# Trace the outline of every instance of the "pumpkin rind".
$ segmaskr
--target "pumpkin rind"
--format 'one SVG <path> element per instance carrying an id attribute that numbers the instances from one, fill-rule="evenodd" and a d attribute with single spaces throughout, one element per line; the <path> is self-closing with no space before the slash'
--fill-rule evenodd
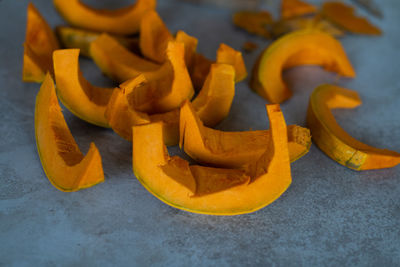
<path id="1" fill-rule="evenodd" d="M 334 108 L 354 108 L 362 103 L 357 92 L 336 86 L 326 84 L 316 88 L 310 97 L 309 106 L 307 116 L 307 124 L 311 131 L 314 142 L 324 153 L 337 162 L 349 168 L 356 170 L 363 170 L 387 168 L 392 167 L 400 163 L 400 153 L 384 149 L 379 149 L 365 144 L 355 139 L 345 132 L 337 123 L 330 110 Z"/>
<path id="2" fill-rule="evenodd" d="M 240 181 L 237 185 L 220 191 L 197 195 L 199 177 L 195 177 L 196 172 L 190 171 L 184 161 L 178 159 L 179 164 L 174 164 L 176 171 L 165 172 L 163 166 L 168 165 L 171 159 L 163 143 L 161 122 L 133 127 L 133 170 L 136 177 L 148 191 L 165 203 L 174 207 L 191 212 L 216 215 L 235 215 L 253 212 L 262 208 L 274 201 L 287 189 L 291 182 L 290 165 L 287 143 L 286 126 L 279 106 L 273 105 L 267 107 L 270 120 L 272 135 L 272 140 L 265 153 L 245 172 L 253 174 L 249 183 L 245 173 L 240 174 L 240 170 L 235 170 L 235 175 L 229 176 L 233 179 Z M 202 178 L 212 177 L 212 179 L 217 179 L 216 183 L 224 180 L 232 169 L 225 170 L 205 167 L 198 166 L 204 174 Z M 193 178 L 196 182 L 196 194 L 193 189 L 184 185 L 190 183 Z M 180 174 L 180 179 L 175 179 L 170 173 Z M 213 182 L 209 181 L 213 189 Z M 185 183 L 179 182 L 184 179 Z"/>
<path id="3" fill-rule="evenodd" d="M 126 35 L 137 33 L 139 30 L 141 18 L 146 11 L 155 9 L 156 5 L 156 0 L 137 0 L 135 4 L 115 10 L 105 10 L 95 9 L 86 5 L 80 0 L 71 0 L 67 1 L 63 0 L 53 0 L 54 6 L 61 16 L 70 24 L 77 27 L 90 30 Z"/>
<path id="4" fill-rule="evenodd" d="M 273 43 L 262 52 L 253 69 L 253 73 L 251 83 L 251 88 L 257 92 L 261 96 L 272 103 L 280 103 L 288 99 L 292 94 L 285 84 L 282 78 L 282 71 L 288 68 L 297 66 L 310 64 L 323 66 L 326 70 L 336 72 L 340 75 L 351 78 L 355 77 L 355 72 L 343 48 L 340 43 L 330 35 L 317 30 L 300 30 L 283 36 Z"/>
<path id="5" fill-rule="evenodd" d="M 36 98 L 35 115 L 35 133 L 38 152 L 44 170 L 51 183 L 58 189 L 62 191 L 74 191 L 89 187 L 104 181 L 104 176 L 100 154 L 96 146 L 92 142 L 86 157 L 81 153 L 66 123 L 57 99 L 53 81 L 49 73 L 47 74 Z"/>

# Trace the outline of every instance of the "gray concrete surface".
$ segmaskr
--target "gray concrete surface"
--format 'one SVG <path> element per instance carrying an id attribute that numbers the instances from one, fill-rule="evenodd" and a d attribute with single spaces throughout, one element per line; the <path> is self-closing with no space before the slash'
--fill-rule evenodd
<path id="1" fill-rule="evenodd" d="M 400 266 L 400 166 L 390 169 L 377 171 L 355 172 L 335 163 L 313 145 L 310 153 L 292 165 L 293 184 L 274 204 L 252 214 L 230 217 L 217 217 L 193 214 L 175 209 L 164 204 L 147 192 L 135 178 L 131 170 L 131 144 L 123 140 L 111 131 L 92 126 L 64 111 L 69 126 L 82 150 L 86 152 L 91 140 L 96 143 L 103 158 L 106 182 L 92 188 L 73 193 L 63 193 L 51 186 L 44 173 L 38 157 L 34 136 L 34 113 L 35 97 L 40 85 L 22 83 L 21 78 L 26 0 L 0 0 L 0 262 L 0 266 L 210 266 L 257 266 Z M 352 135 L 362 141 L 372 145 L 400 151 L 400 31 L 400 2 L 396 0 L 380 1 L 385 16 L 383 20 L 371 19 L 385 31 L 383 37 L 346 36 L 342 42 L 358 74 L 355 80 L 337 80 L 335 75 L 324 71 L 318 67 L 300 67 L 286 72 L 284 77 L 296 94 L 282 106 L 287 123 L 304 125 L 308 98 L 314 87 L 323 82 L 334 82 L 358 90 L 363 100 L 363 106 L 353 110 L 338 110 L 334 112 L 339 123 Z M 199 51 L 213 58 L 220 41 L 239 49 L 245 41 L 251 40 L 261 45 L 257 51 L 244 57 L 250 71 L 256 57 L 268 42 L 235 29 L 230 22 L 230 11 L 209 7 L 201 7 L 182 2 L 160 0 L 158 10 L 172 31 L 181 29 L 199 38 Z M 218 128 L 226 130 L 268 129 L 264 106 L 265 101 L 251 91 L 245 81 L 237 85 L 237 91 L 231 114 Z M 110 84 L 91 61 L 81 59 L 83 73 L 90 81 L 98 85 Z M 33 0 L 35 4 L 52 26 L 63 23 L 49 0 Z M 97 4 L 106 7 L 116 3 L 120 7 L 133 1 L 107 1 Z M 84 1 L 92 5 L 97 1 Z"/>

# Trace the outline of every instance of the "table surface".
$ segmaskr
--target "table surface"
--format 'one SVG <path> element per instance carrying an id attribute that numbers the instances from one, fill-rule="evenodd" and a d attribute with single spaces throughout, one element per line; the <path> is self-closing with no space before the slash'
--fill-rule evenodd
<path id="1" fill-rule="evenodd" d="M 96 143 L 102 156 L 106 182 L 91 188 L 72 193 L 64 193 L 54 188 L 45 176 L 37 152 L 34 134 L 34 119 L 35 97 L 39 88 L 38 84 L 22 83 L 21 76 L 27 1 L 0 0 L 0 121 L 0 241 L 0 265 L 8 266 L 13 265 L 66 266 L 79 264 L 84 266 L 133 265 L 146 266 L 150 265 L 185 266 L 190 264 L 228 266 L 271 264 L 280 266 L 353 265 L 387 266 L 400 264 L 400 166 L 384 170 L 357 172 L 346 168 L 331 160 L 314 145 L 306 156 L 292 164 L 292 185 L 278 200 L 260 211 L 245 215 L 226 217 L 200 215 L 178 210 L 166 205 L 151 195 L 138 181 L 132 173 L 131 158 L 131 143 L 123 140 L 111 131 L 87 124 L 64 110 L 67 122 L 82 151 L 86 152 L 92 140 Z M 357 139 L 374 146 L 400 151 L 400 31 L 400 0 L 386 0 L 381 3 L 385 18 L 381 20 L 368 17 L 384 31 L 383 37 L 348 35 L 341 40 L 357 72 L 356 79 L 340 79 L 316 66 L 298 67 L 285 72 L 284 77 L 295 95 L 281 106 L 287 122 L 304 126 L 309 95 L 316 86 L 322 83 L 335 83 L 359 91 L 364 105 L 352 110 L 335 110 L 334 114 L 341 126 Z M 212 59 L 221 41 L 239 50 L 246 40 L 259 43 L 259 50 L 243 56 L 250 71 L 256 58 L 269 42 L 236 29 L 231 22 L 231 11 L 211 6 L 200 6 L 174 0 L 161 0 L 157 9 L 173 33 L 180 29 L 199 38 L 199 51 Z M 269 127 L 264 106 L 266 102 L 248 88 L 248 79 L 236 85 L 236 94 L 230 115 L 217 128 L 225 130 L 265 129 Z M 89 59 L 81 59 L 81 67 L 85 76 L 96 85 L 112 85 Z M 64 23 L 48 0 L 32 1 L 52 27 Z M 133 2 L 108 0 L 101 3 L 105 7 L 117 2 L 118 7 Z M 269 7 L 276 16 L 276 5 L 269 3 Z M 172 153 L 178 153 L 178 148 L 171 148 Z M 84 1 L 95 6 L 96 1 Z M 360 10 L 359 14 L 368 15 Z"/>

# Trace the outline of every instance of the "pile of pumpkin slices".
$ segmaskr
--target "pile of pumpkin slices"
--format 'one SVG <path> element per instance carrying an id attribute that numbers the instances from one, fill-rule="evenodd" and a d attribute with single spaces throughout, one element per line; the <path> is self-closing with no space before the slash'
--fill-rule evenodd
<path id="1" fill-rule="evenodd" d="M 87 154 L 83 156 L 70 132 L 62 114 L 58 99 L 76 116 L 95 125 L 112 128 L 116 133 L 133 143 L 133 170 L 138 180 L 154 195 L 169 205 L 192 212 L 219 215 L 231 215 L 253 212 L 273 202 L 287 189 L 291 182 L 290 163 L 307 153 L 312 142 L 309 129 L 294 125 L 287 126 L 278 103 L 291 96 L 281 77 L 282 69 L 305 64 L 318 64 L 346 76 L 354 77 L 354 72 L 340 43 L 328 34 L 313 30 L 295 32 L 281 38 L 264 51 L 253 71 L 252 84 L 256 92 L 276 104 L 266 105 L 271 130 L 240 132 L 225 132 L 211 129 L 228 115 L 235 93 L 235 83 L 245 79 L 247 74 L 241 53 L 224 44 L 219 45 L 215 62 L 196 52 L 197 39 L 180 30 L 173 36 L 155 10 L 155 1 L 139 0 L 131 7 L 113 11 L 96 10 L 84 5 L 78 0 L 70 1 L 54 0 L 54 5 L 67 22 L 77 28 L 57 27 L 58 40 L 49 26 L 33 5 L 29 3 L 24 57 L 23 80 L 42 83 L 36 100 L 35 129 L 38 151 L 46 175 L 54 186 L 63 191 L 74 191 L 92 186 L 104 180 L 101 158 L 96 145 L 92 143 Z M 399 154 L 375 149 L 367 150 L 359 147 L 348 138 L 340 139 L 344 133 L 326 109 L 341 106 L 350 107 L 354 97 L 344 89 L 326 85 L 312 94 L 308 118 L 310 127 L 319 135 L 313 136 L 317 143 L 320 138 L 329 149 L 349 146 L 358 160 L 346 161 L 347 166 L 355 169 L 390 166 L 385 159 L 392 159 L 391 164 L 397 164 L 400 159 Z M 102 88 L 91 85 L 81 74 L 78 60 L 80 53 L 93 59 L 102 72 L 121 84 L 116 88 Z M 189 156 L 203 165 L 191 165 L 184 159 L 169 155 L 166 146 L 179 144 Z M 365 163 L 372 153 L 376 153 L 369 163 Z M 60 43 L 70 49 L 60 49 Z M 139 32 L 140 36 L 130 36 Z M 192 99 L 196 90 L 198 95 Z"/>

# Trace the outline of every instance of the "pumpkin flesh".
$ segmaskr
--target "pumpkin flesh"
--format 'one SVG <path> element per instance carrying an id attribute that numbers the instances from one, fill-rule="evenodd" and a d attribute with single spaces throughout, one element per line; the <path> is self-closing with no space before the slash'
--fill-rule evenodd
<path id="1" fill-rule="evenodd" d="M 285 84 L 282 78 L 282 71 L 288 68 L 306 64 L 319 65 L 323 66 L 326 70 L 336 72 L 340 75 L 351 78 L 355 77 L 355 72 L 344 51 L 340 43 L 330 35 L 317 30 L 300 30 L 286 35 L 277 40 L 263 51 L 253 69 L 253 74 L 251 84 L 251 88 L 257 92 L 261 96 L 272 103 L 280 103 L 288 99 L 292 94 Z"/>
<path id="2" fill-rule="evenodd" d="M 101 32 L 105 32 L 124 35 L 128 35 L 136 33 L 139 31 L 141 18 L 143 17 L 143 14 L 149 10 L 154 10 L 156 6 L 156 0 L 137 0 L 135 4 L 115 10 L 95 9 L 86 5 L 80 0 L 72 0 L 68 1 L 62 0 L 53 0 L 54 6 L 61 16 L 70 24 L 76 27 Z"/>
<path id="3" fill-rule="evenodd" d="M 336 108 L 354 108 L 362 103 L 357 92 L 336 86 L 332 85 L 321 85 L 315 89 L 311 96 L 307 116 L 307 123 L 311 131 L 315 143 L 321 150 L 334 160 L 347 167 L 356 170 L 364 170 L 386 168 L 392 167 L 400 163 L 400 153 L 384 149 L 376 148 L 365 144 L 355 139 L 342 129 L 336 121 L 330 110 Z"/>
<path id="4" fill-rule="evenodd" d="M 191 212 L 216 215 L 233 215 L 253 212 L 264 207 L 274 201 L 287 189 L 291 182 L 290 165 L 287 144 L 286 126 L 282 114 L 278 106 L 268 106 L 268 112 L 270 119 L 272 134 L 272 140 L 263 156 L 254 163 L 248 171 L 244 172 L 240 170 L 224 169 L 196 166 L 189 166 L 181 160 L 171 159 L 163 143 L 161 123 L 156 123 L 133 127 L 133 170 L 137 178 L 148 191 L 168 205 Z M 174 164 L 176 171 L 171 168 L 166 172 L 164 166 L 168 166 L 171 160 L 180 164 Z M 174 173 L 179 174 L 179 179 L 174 178 Z M 249 177 L 248 172 L 253 173 L 255 177 Z M 184 184 L 192 184 L 191 188 Z M 197 185 L 194 191 L 193 184 Z"/>
<path id="5" fill-rule="evenodd" d="M 74 191 L 92 186 L 96 184 L 104 181 L 104 177 L 101 159 L 99 152 L 96 146 L 92 142 L 86 157 L 82 154 L 68 128 L 58 102 L 52 78 L 47 74 L 38 94 L 36 99 L 35 114 L 35 132 L 36 140 L 39 156 L 46 174 L 51 183 L 58 189 L 62 191 Z"/>

